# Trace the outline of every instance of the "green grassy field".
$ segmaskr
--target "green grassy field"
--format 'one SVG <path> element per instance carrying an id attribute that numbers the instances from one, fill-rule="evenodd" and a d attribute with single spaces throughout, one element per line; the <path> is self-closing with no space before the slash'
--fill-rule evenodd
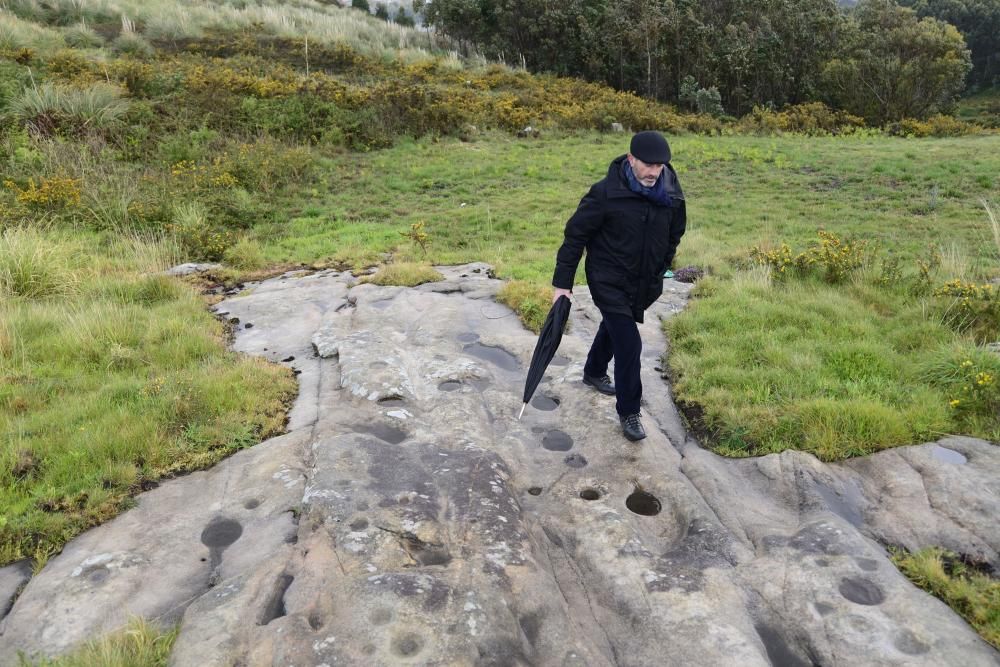
<path id="1" fill-rule="evenodd" d="M 384 266 L 375 281 L 419 282 L 436 278 L 427 265 L 487 260 L 509 283 L 500 296 L 532 324 L 545 317 L 555 254 L 565 222 L 588 187 L 627 146 L 628 135 L 605 132 L 612 124 L 667 130 L 688 201 L 689 225 L 675 263 L 706 268 L 687 311 L 668 322 L 668 367 L 676 397 L 705 445 L 733 457 L 800 448 L 830 461 L 958 432 L 1000 441 L 1000 357 L 984 345 L 1000 339 L 1000 136 L 947 119 L 908 122 L 885 131 L 844 124 L 820 104 L 757 114 L 734 123 L 691 114 L 592 84 L 459 59 L 423 34 L 310 0 L 275 8 L 174 0 L 101 2 L 10 0 L 0 8 L 0 540 L 0 564 L 31 557 L 38 568 L 76 534 L 119 513 L 156 480 L 208 465 L 281 430 L 295 384 L 288 370 L 230 353 L 224 327 L 210 316 L 196 285 L 158 275 L 167 266 L 187 260 L 223 260 L 229 266 L 214 277 L 233 282 L 295 265 Z M 170 644 L 153 630 L 142 628 L 89 648 L 77 664 L 99 664 L 135 638 L 128 656 L 149 648 L 150 664 L 162 662 Z M 996 128 L 996 91 L 963 99 L 958 116 Z M 951 138 L 897 139 L 892 133 L 973 134 Z M 538 137 L 514 138 L 527 123 L 542 130 Z M 735 136 L 785 130 L 821 135 Z"/>

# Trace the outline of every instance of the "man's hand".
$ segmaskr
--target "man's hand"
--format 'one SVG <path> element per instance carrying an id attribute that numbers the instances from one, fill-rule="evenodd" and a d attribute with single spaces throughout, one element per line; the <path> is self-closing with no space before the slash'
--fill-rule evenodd
<path id="1" fill-rule="evenodd" d="M 554 289 L 553 299 L 552 303 L 554 304 L 559 298 L 561 296 L 565 296 L 571 300 L 572 300 L 572 294 L 571 290 L 559 288 Z"/>

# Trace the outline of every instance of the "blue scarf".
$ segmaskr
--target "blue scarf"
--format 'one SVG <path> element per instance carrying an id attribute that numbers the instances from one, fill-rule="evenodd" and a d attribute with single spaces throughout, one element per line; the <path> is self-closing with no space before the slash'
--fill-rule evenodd
<path id="1" fill-rule="evenodd" d="M 644 197 L 657 204 L 665 206 L 671 206 L 671 198 L 666 190 L 665 183 L 665 176 L 668 170 L 664 168 L 659 177 L 652 187 L 645 187 L 639 182 L 634 173 L 628 160 L 623 160 L 623 173 L 631 191 Z"/>

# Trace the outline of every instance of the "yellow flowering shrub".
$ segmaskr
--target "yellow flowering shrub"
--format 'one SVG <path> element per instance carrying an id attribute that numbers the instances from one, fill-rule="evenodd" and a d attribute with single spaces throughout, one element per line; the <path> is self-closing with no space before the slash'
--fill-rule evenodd
<path id="1" fill-rule="evenodd" d="M 32 210 L 53 210 L 80 206 L 81 199 L 81 180 L 62 176 L 50 178 L 41 177 L 37 186 L 33 177 L 28 179 L 27 186 L 22 188 L 11 180 L 4 181 L 4 186 L 14 193 L 16 201 Z"/>

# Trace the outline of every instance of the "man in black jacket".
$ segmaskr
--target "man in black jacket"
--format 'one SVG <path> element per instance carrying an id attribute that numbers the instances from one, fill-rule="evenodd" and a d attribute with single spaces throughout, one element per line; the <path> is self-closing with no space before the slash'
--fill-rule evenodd
<path id="1" fill-rule="evenodd" d="M 612 161 L 606 177 L 591 187 L 566 225 L 563 244 L 558 251 L 552 284 L 555 288 L 554 300 L 563 295 L 570 297 L 577 267 L 585 248 L 587 252 L 585 271 L 591 294 L 603 318 L 587 358 L 582 381 L 603 393 L 616 396 L 616 407 L 625 437 L 634 442 L 646 438 L 639 413 L 642 390 L 640 375 L 641 340 L 636 323 L 643 323 L 643 313 L 661 295 L 663 275 L 670 268 L 686 224 L 686 207 L 680 184 L 670 162 L 671 152 L 666 140 L 659 132 L 645 131 L 632 136 L 629 153 Z M 612 357 L 615 361 L 614 385 L 606 372 Z"/>

